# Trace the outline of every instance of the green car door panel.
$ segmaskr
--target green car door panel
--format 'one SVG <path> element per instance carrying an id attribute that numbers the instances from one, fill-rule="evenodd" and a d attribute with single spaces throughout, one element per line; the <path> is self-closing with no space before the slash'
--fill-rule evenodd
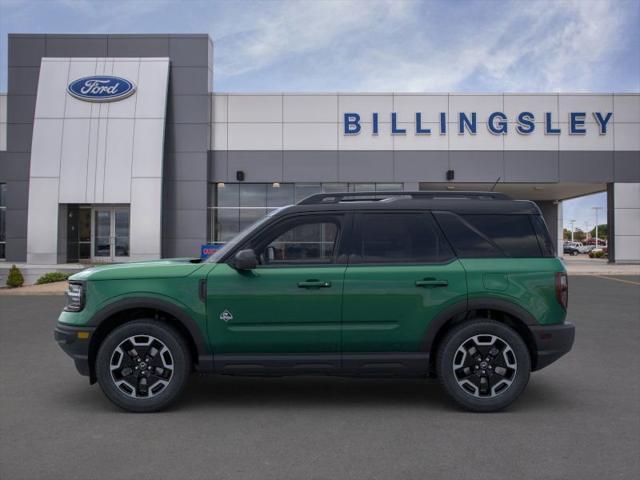
<path id="1" fill-rule="evenodd" d="M 342 293 L 345 269 L 344 265 L 298 266 L 267 266 L 248 271 L 239 271 L 226 264 L 221 264 L 212 270 L 207 279 L 207 296 L 208 330 L 210 341 L 216 353 L 293 353 L 340 352 Z"/>
<path id="2" fill-rule="evenodd" d="M 464 268 L 457 259 L 445 264 L 423 265 L 352 265 L 347 268 L 344 281 L 342 349 L 346 352 L 417 352 L 422 350 L 422 343 L 429 326 L 430 321 L 442 311 L 453 305 L 461 302 L 466 306 L 467 292 Z"/>

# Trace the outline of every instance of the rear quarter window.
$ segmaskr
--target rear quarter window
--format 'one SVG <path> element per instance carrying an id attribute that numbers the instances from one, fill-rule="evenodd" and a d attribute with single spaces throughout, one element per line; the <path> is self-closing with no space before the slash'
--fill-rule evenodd
<path id="1" fill-rule="evenodd" d="M 524 258 L 539 257 L 543 256 L 536 230 L 529 215 L 521 215 L 507 214 L 503 215 L 489 214 L 458 215 L 450 212 L 439 212 L 435 215 L 445 234 L 456 251 L 457 255 L 462 258 L 490 258 L 497 257 Z"/>

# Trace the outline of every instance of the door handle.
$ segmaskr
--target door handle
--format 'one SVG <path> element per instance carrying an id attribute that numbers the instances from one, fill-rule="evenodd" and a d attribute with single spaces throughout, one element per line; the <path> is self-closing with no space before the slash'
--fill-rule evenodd
<path id="1" fill-rule="evenodd" d="M 415 284 L 416 287 L 430 288 L 439 287 L 447 287 L 448 285 L 448 281 L 444 280 L 439 280 L 431 278 L 427 278 L 425 279 L 416 281 Z"/>
<path id="2" fill-rule="evenodd" d="M 309 289 L 318 288 L 326 288 L 331 287 L 331 283 L 327 281 L 311 280 L 305 280 L 307 281 L 302 281 L 297 284 L 299 288 L 305 288 Z"/>

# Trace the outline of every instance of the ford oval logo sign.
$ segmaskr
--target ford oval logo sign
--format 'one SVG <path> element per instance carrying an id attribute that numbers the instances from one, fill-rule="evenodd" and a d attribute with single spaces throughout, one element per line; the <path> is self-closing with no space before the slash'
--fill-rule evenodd
<path id="1" fill-rule="evenodd" d="M 121 100 L 133 94 L 136 88 L 133 83 L 121 77 L 109 76 L 92 76 L 80 78 L 67 85 L 69 94 L 81 100 L 95 102 L 105 102 Z"/>

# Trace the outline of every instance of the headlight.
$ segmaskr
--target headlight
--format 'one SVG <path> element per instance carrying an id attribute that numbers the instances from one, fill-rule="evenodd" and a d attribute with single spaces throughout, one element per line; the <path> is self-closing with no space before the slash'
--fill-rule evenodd
<path id="1" fill-rule="evenodd" d="M 67 289 L 66 294 L 66 304 L 63 310 L 70 312 L 78 312 L 82 310 L 84 306 L 85 295 L 84 288 L 84 284 L 80 283 L 74 283 L 70 282 Z"/>

